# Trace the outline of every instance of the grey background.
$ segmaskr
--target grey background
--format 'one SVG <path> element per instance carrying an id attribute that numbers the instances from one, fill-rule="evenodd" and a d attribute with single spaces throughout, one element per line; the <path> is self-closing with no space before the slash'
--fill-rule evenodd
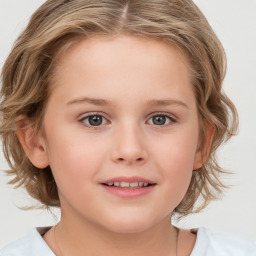
<path id="1" fill-rule="evenodd" d="M 179 222 L 179 226 L 188 228 L 204 226 L 220 231 L 239 234 L 256 240 L 256 169 L 254 161 L 256 157 L 256 41 L 256 0 L 242 0 L 197 0 L 195 1 L 205 14 L 222 42 L 226 51 L 228 59 L 228 72 L 224 84 L 224 89 L 236 105 L 240 116 L 240 134 L 220 149 L 218 156 L 219 160 L 223 167 L 232 170 L 235 174 L 225 179 L 232 187 L 227 192 L 223 200 L 211 203 L 202 213 L 190 216 Z M 55 217 L 49 212 L 41 210 L 33 210 L 25 211 L 18 208 L 34 203 L 22 189 L 14 190 L 11 186 L 6 184 L 8 179 L 2 170 L 7 168 L 3 155 L 0 151 L 0 247 L 12 241 L 21 236 L 34 226 L 46 226 L 54 224 L 59 216 L 59 210 L 53 210 Z M 0 0 L 0 69 L 11 48 L 12 44 L 27 23 L 30 16 L 44 1 L 40 0 Z"/>

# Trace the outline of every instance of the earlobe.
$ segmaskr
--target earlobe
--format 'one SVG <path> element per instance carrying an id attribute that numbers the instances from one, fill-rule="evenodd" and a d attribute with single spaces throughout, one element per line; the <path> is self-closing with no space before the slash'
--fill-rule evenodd
<path id="1" fill-rule="evenodd" d="M 28 118 L 27 117 L 23 117 L 18 119 L 20 120 L 17 122 L 17 126 L 16 135 L 21 145 L 27 156 L 31 162 L 34 166 L 41 169 L 46 168 L 49 164 L 46 149 L 45 141 L 41 133 L 35 133 L 35 132 Z"/>
<path id="2" fill-rule="evenodd" d="M 201 143 L 200 147 L 197 149 L 194 160 L 193 170 L 197 170 L 197 169 L 201 168 L 208 159 L 210 152 L 212 144 L 213 136 L 214 138 L 215 129 L 214 125 L 207 121 L 205 121 L 204 125 L 205 135 L 205 139 L 203 143 Z"/>

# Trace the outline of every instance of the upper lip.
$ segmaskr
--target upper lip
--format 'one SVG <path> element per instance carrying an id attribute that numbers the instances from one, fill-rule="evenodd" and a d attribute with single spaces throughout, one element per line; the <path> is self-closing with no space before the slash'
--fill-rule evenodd
<path id="1" fill-rule="evenodd" d="M 104 181 L 100 183 L 102 183 L 102 184 L 118 182 L 130 182 L 128 183 L 141 182 L 151 184 L 155 184 L 157 183 L 153 181 L 142 177 L 135 176 L 129 177 L 124 176 L 122 177 L 115 177 Z"/>

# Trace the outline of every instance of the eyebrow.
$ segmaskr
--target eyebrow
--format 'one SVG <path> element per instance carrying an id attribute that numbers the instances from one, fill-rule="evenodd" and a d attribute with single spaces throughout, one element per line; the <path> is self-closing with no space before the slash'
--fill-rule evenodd
<path id="1" fill-rule="evenodd" d="M 160 100 L 154 99 L 152 100 L 151 100 L 147 103 L 151 106 L 163 106 L 176 105 L 184 107 L 188 109 L 189 109 L 188 105 L 182 101 L 181 100 L 171 99 L 162 99 Z"/>
<path id="2" fill-rule="evenodd" d="M 80 98 L 78 98 L 70 101 L 65 105 L 82 104 L 87 103 L 98 106 L 104 106 L 113 105 L 107 100 L 98 98 L 82 97 Z M 171 99 L 153 99 L 151 100 L 150 100 L 146 103 L 150 106 L 163 106 L 176 105 L 184 107 L 188 109 L 189 109 L 188 105 L 182 101 L 181 100 Z"/>
<path id="3" fill-rule="evenodd" d="M 104 99 L 91 98 L 87 97 L 83 97 L 79 98 L 69 101 L 66 105 L 80 104 L 87 103 L 94 105 L 102 106 L 109 105 L 110 105 L 110 102 Z"/>

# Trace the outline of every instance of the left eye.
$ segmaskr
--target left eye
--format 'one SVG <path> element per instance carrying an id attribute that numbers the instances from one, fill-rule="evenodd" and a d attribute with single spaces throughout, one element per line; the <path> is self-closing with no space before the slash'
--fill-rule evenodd
<path id="1" fill-rule="evenodd" d="M 168 124 L 172 122 L 174 122 L 176 121 L 172 118 L 166 115 L 165 115 L 159 114 L 161 115 L 155 115 L 150 118 L 149 121 L 150 124 L 156 125 L 160 126 Z"/>
<path id="2" fill-rule="evenodd" d="M 84 125 L 91 126 L 99 126 L 105 124 L 107 121 L 103 116 L 99 115 L 90 115 L 85 117 L 80 120 L 82 122 L 86 124 Z"/>

